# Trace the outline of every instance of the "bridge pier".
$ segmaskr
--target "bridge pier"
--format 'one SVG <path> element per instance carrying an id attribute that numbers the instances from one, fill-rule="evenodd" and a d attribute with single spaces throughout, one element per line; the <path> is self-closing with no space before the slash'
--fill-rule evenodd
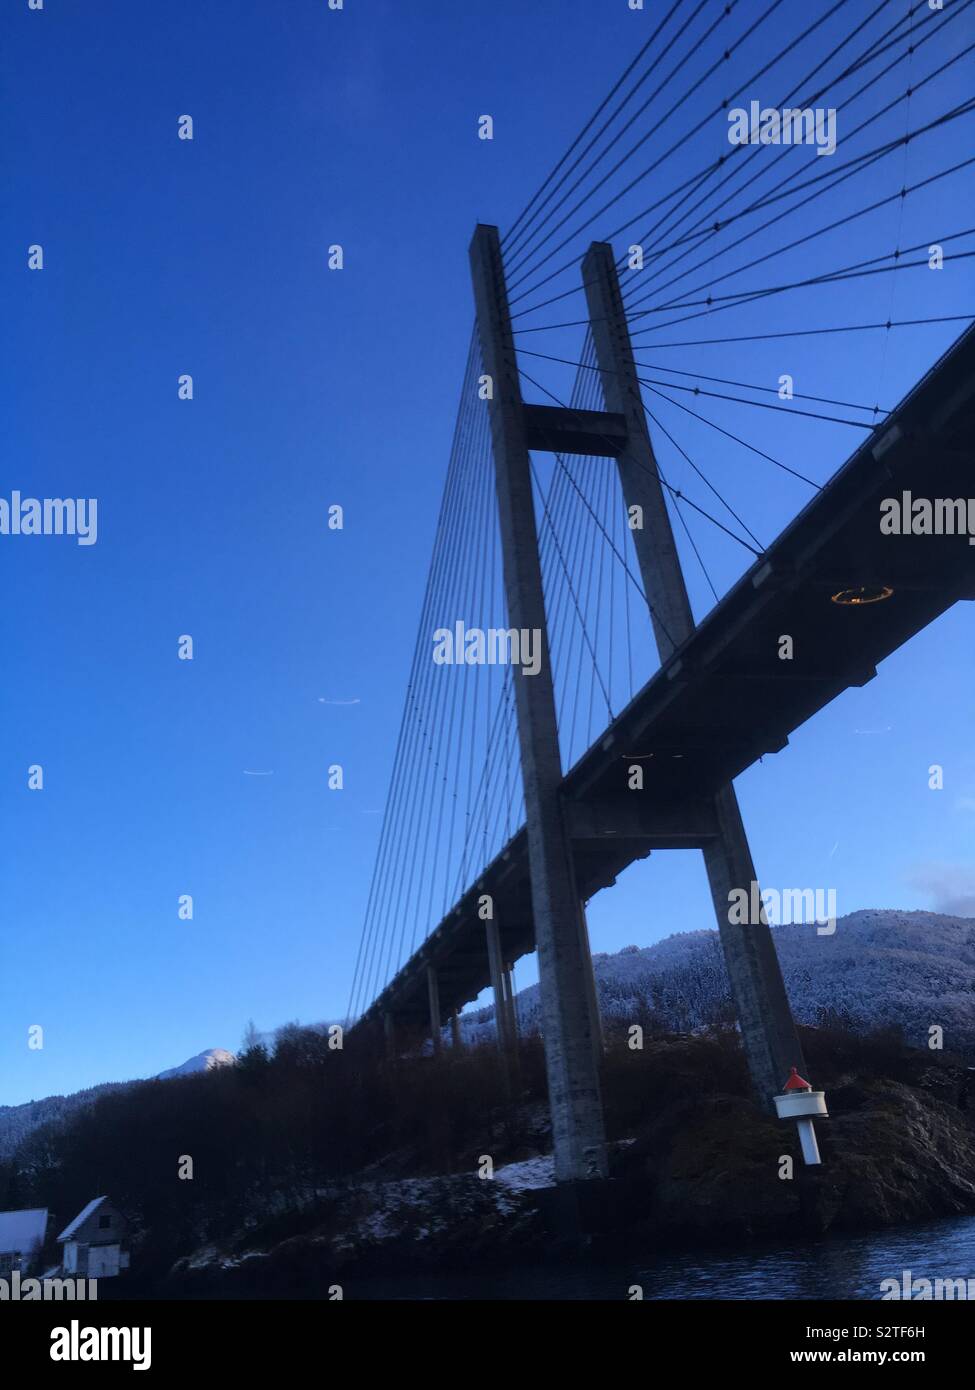
<path id="1" fill-rule="evenodd" d="M 483 368 L 492 381 L 492 393 L 488 403 L 495 467 L 508 624 L 536 633 L 541 668 L 532 676 L 515 666 L 513 676 L 526 815 L 533 915 L 540 981 L 541 1021 L 552 1123 L 556 1181 L 566 1183 L 607 1176 L 607 1158 L 598 1067 L 593 1044 L 586 957 L 579 928 L 579 897 L 561 797 L 562 772 L 526 428 L 497 228 L 479 225 L 471 242 L 470 256 Z"/>
<path id="2" fill-rule="evenodd" d="M 509 1028 L 513 1046 L 516 1050 L 519 1038 L 519 1032 L 514 975 L 514 962 L 508 962 L 505 967 L 505 982 L 506 992 L 509 1008 Z"/>
<path id="3" fill-rule="evenodd" d="M 612 248 L 606 243 L 593 243 L 583 261 L 583 278 L 606 410 L 625 417 L 627 443 L 616 459 L 626 508 L 641 507 L 643 527 L 631 530 L 647 600 L 652 604 L 651 620 L 662 665 L 692 633 L 695 626 L 650 437 Z M 804 1061 L 764 908 L 759 923 L 736 924 L 729 921 L 730 894 L 743 888 L 751 902 L 751 885 L 757 878 L 734 787 L 729 783 L 713 798 L 717 834 L 705 842 L 703 853 L 713 902 L 752 1084 L 763 1106 L 774 1111 L 773 1096 L 781 1089 L 793 1066 L 803 1071 Z"/>
<path id="4" fill-rule="evenodd" d="M 431 1036 L 434 1052 L 438 1054 L 442 1051 L 442 1031 L 438 981 L 436 971 L 432 964 L 427 964 L 427 979 Z"/>
<path id="5" fill-rule="evenodd" d="M 585 904 L 579 900 L 579 926 L 581 938 L 581 948 L 584 954 L 586 969 L 586 981 L 591 1033 L 597 1068 L 601 1063 L 605 1047 L 605 1042 L 598 999 L 598 995 L 592 959 L 591 948 Z"/>
<path id="6" fill-rule="evenodd" d="M 494 999 L 494 1010 L 497 1042 L 499 1050 L 507 1056 L 514 1047 L 513 1021 L 510 1003 L 510 983 L 507 965 L 503 961 L 497 920 L 492 917 L 485 921 L 486 942 L 490 977 Z"/>

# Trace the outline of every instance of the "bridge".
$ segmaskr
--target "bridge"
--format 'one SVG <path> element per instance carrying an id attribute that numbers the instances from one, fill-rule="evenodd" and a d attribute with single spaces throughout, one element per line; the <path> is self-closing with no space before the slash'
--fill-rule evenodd
<path id="1" fill-rule="evenodd" d="M 743 208 L 733 199 L 770 171 L 760 144 L 711 161 L 652 206 L 665 209 L 647 236 L 627 246 L 569 238 L 575 258 L 514 294 L 551 260 L 534 258 L 568 218 L 542 230 L 594 166 L 543 214 L 640 87 L 675 42 L 661 36 L 675 5 L 609 96 L 627 93 L 601 128 L 606 99 L 505 239 L 493 226 L 477 226 L 469 251 L 476 320 L 350 1010 L 356 1029 L 383 1031 L 391 1048 L 428 1035 L 439 1050 L 448 1019 L 457 1045 L 457 1013 L 491 985 L 501 1054 L 515 1047 L 512 966 L 536 950 L 557 1175 L 565 1183 L 600 1178 L 606 1170 L 599 1089 L 600 1024 L 583 905 L 637 859 L 667 848 L 702 849 L 751 1080 L 766 1107 L 793 1066 L 805 1066 L 765 914 L 737 922 L 728 905 L 758 881 L 732 779 L 787 744 L 793 732 L 847 689 L 873 680 L 882 661 L 959 600 L 975 598 L 975 551 L 967 527 L 975 434 L 975 328 L 966 327 L 891 411 L 821 396 L 754 399 L 765 387 L 687 371 L 694 388 L 658 380 L 667 359 L 643 364 L 635 339 L 662 326 L 742 308 L 815 285 L 847 288 L 877 272 L 932 271 L 932 251 L 971 233 L 932 233 L 913 262 L 901 247 L 865 262 L 721 296 L 647 289 L 647 274 L 711 251 L 711 262 L 748 241 L 777 194 L 759 190 Z M 860 429 L 862 441 L 772 542 L 763 546 L 646 401 L 684 388 L 701 399 L 727 400 Z M 698 622 L 693 616 L 673 523 L 689 531 L 687 507 L 751 550 L 751 564 Z M 897 21 L 841 59 L 831 80 L 807 93 L 842 90 L 845 111 L 876 82 L 876 62 L 946 37 L 919 14 L 910 30 Z M 786 206 L 790 214 L 923 135 L 971 113 L 968 101 L 831 171 L 812 170 L 815 192 Z M 522 315 L 582 294 L 587 316 L 549 326 L 563 337 L 584 329 L 582 356 L 534 351 Z M 659 664 L 621 699 L 619 631 L 632 638 L 634 590 L 642 639 L 655 645 Z M 658 455 L 669 444 L 707 485 L 706 507 L 669 482 Z M 574 368 L 572 390 L 554 393 L 530 375 L 542 361 Z M 525 309 L 516 306 L 563 273 L 577 283 Z M 579 671 L 589 671 L 587 736 L 578 739 Z M 810 186 L 808 159 L 786 176 L 791 198 Z M 515 658 L 492 667 L 490 642 L 501 634 Z M 819 335 L 895 327 L 887 322 L 807 330 Z M 942 521 L 911 525 L 913 498 Z M 887 198 L 867 198 L 867 210 L 904 202 L 903 184 Z M 947 43 L 936 75 L 949 70 L 962 44 Z M 908 524 L 881 525 L 893 499 Z M 922 320 L 970 323 L 971 315 L 951 313 Z M 975 161 L 946 159 L 946 179 Z M 709 418 L 698 416 L 735 443 L 750 445 Z M 707 389 L 717 384 L 752 392 L 747 398 Z M 760 449 L 752 451 L 796 476 L 803 475 Z M 599 552 L 627 595 L 604 578 Z M 873 72 L 855 93 L 842 86 Z M 862 39 L 860 24 L 839 47 Z"/>

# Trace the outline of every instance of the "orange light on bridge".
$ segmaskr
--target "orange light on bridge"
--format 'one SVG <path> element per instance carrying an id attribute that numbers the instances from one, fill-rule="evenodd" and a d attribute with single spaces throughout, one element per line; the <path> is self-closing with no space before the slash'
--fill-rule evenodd
<path id="1" fill-rule="evenodd" d="M 882 585 L 867 585 L 841 590 L 831 596 L 831 601 L 841 606 L 862 606 L 882 601 L 891 597 L 894 591 L 890 586 Z"/>

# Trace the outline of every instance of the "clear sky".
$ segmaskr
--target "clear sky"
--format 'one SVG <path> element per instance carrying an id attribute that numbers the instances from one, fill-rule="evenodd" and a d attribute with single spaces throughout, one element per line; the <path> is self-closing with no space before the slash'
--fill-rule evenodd
<path id="1" fill-rule="evenodd" d="M 508 226 L 652 30 L 663 6 L 636 13 L 620 0 L 349 0 L 336 12 L 322 0 L 90 0 L 84 5 L 6 0 L 2 19 L 7 197 L 0 232 L 4 335 L 4 459 L 0 495 L 98 497 L 98 544 L 82 548 L 69 537 L 0 537 L 3 594 L 0 768 L 0 1104 L 156 1072 L 210 1046 L 237 1047 L 248 1018 L 264 1029 L 343 1014 L 372 870 L 472 319 L 467 246 L 477 220 Z M 887 662 L 870 686 L 845 694 L 738 784 L 761 878 L 782 885 L 835 884 L 840 912 L 870 906 L 975 911 L 971 613 L 960 605 Z M 703 348 L 698 370 L 751 382 L 795 371 L 797 390 L 890 407 L 964 328 L 959 322 L 801 345 Z M 972 260 L 906 272 L 708 317 L 700 336 L 970 312 L 975 306 Z M 751 274 L 755 287 L 818 273 L 975 225 L 971 170 Z M 713 923 L 700 856 L 672 853 L 639 864 L 589 906 L 593 949 L 606 950 Z M 705 458 L 766 541 L 810 496 L 662 404 L 663 417 L 694 455 Z M 975 152 L 975 120 L 968 116 L 783 225 L 783 243 Z M 862 436 L 857 430 L 727 406 L 722 421 L 824 481 Z M 858 152 L 971 96 L 970 58 L 859 139 Z M 787 0 L 734 58 L 742 80 L 828 6 Z M 720 115 L 634 195 L 636 212 L 728 144 Z M 974 7 L 915 56 L 920 77 L 975 40 Z M 697 526 L 720 593 L 750 557 Z M 533 335 L 555 354 L 578 355 L 579 331 Z M 822 39 L 866 18 L 875 6 L 851 0 Z M 763 0 L 740 0 L 733 38 L 768 8 Z M 538 314 L 538 323 L 581 316 L 579 295 Z M 579 234 L 578 250 L 624 221 L 610 213 Z M 690 126 L 721 93 L 713 85 L 683 113 Z M 685 554 L 698 614 L 710 600 Z M 559 391 L 564 380 L 542 363 L 527 369 Z M 327 767 L 344 765 L 345 790 L 327 790 Z M 928 790 L 928 766 L 944 764 L 944 791 Z M 43 271 L 27 269 L 27 247 L 43 245 Z M 177 399 L 180 374 L 193 374 L 194 400 Z M 328 507 L 344 507 L 345 530 L 327 529 Z M 774 103 L 789 74 L 754 91 Z M 481 114 L 494 116 L 494 141 L 477 139 Z M 193 921 L 177 918 L 179 895 L 193 894 Z M 180 635 L 193 636 L 194 660 L 176 659 Z M 344 246 L 344 270 L 327 269 L 331 244 Z M 181 115 L 193 116 L 194 140 L 176 138 Z M 43 791 L 27 789 L 32 764 L 43 765 Z M 44 1027 L 44 1049 L 27 1047 L 31 1026 Z M 880 90 L 863 99 L 864 114 L 882 105 Z M 811 174 L 830 162 L 804 151 Z M 882 93 L 905 86 L 902 67 Z"/>

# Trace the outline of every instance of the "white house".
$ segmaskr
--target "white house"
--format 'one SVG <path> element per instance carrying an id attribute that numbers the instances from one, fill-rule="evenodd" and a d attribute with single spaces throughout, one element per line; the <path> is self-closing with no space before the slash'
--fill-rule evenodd
<path id="1" fill-rule="evenodd" d="M 129 1266 L 129 1253 L 122 1248 L 127 1232 L 127 1222 L 105 1195 L 91 1200 L 57 1238 L 63 1248 L 61 1267 L 63 1274 L 92 1278 L 104 1278 L 116 1275 Z"/>
<path id="2" fill-rule="evenodd" d="M 24 1275 L 44 1243 L 48 1220 L 48 1209 L 28 1209 L 0 1212 L 0 1277 L 8 1278 L 15 1269 Z"/>

